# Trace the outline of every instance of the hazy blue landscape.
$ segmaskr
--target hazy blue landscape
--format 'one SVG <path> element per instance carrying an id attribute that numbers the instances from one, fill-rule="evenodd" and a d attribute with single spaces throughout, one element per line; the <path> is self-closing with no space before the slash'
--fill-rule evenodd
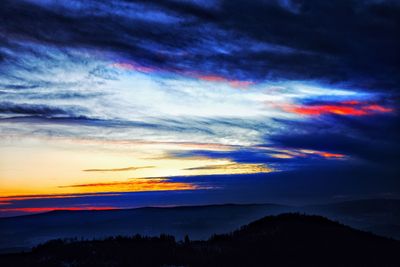
<path id="1" fill-rule="evenodd" d="M 163 234 L 156 236 L 136 235 L 91 239 L 56 239 L 34 247 L 31 252 L 24 253 L 0 254 L 0 264 L 5 267 L 30 266 L 166 266 L 304 266 L 398 266 L 400 260 L 398 253 L 400 246 L 400 241 L 379 236 L 349 227 L 321 216 L 311 215 L 304 215 L 297 213 L 287 213 L 274 216 L 266 216 L 239 227 L 225 234 L 214 234 L 205 240 L 190 239 L 187 234 L 183 240 L 177 240 L 173 235 Z"/>
<path id="2" fill-rule="evenodd" d="M 322 205 L 297 207 L 271 204 L 225 205 L 194 206 L 162 208 L 142 208 L 122 210 L 96 211 L 56 211 L 40 214 L 13 217 L 0 219 L 0 251 L 7 252 L 25 250 L 51 239 L 64 238 L 72 238 L 85 239 L 102 238 L 119 235 L 128 236 L 139 234 L 147 236 L 157 236 L 161 234 L 166 234 L 174 236 L 180 241 L 186 235 L 195 240 L 207 239 L 213 234 L 227 233 L 247 223 L 268 215 L 275 215 L 288 212 L 299 212 L 309 214 L 321 215 L 357 229 L 368 231 L 380 235 L 400 240 L 400 200 L 376 199 L 333 203 Z"/>

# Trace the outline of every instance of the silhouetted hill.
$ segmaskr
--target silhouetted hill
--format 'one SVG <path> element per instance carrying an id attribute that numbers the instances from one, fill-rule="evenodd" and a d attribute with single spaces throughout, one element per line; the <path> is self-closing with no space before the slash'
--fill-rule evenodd
<path id="1" fill-rule="evenodd" d="M 214 236 L 210 241 L 219 244 L 226 244 L 226 247 L 230 247 L 231 255 L 239 266 L 258 265 L 259 261 L 266 257 L 272 260 L 274 266 L 280 264 L 285 265 L 327 266 L 331 265 L 336 266 L 397 266 L 400 262 L 397 255 L 400 250 L 400 242 L 384 238 L 348 227 L 320 216 L 314 216 L 294 214 L 283 214 L 278 216 L 266 217 L 249 224 L 230 234 Z M 265 264 L 269 264 L 268 260 L 264 260 Z"/>
<path id="2" fill-rule="evenodd" d="M 119 210 L 95 211 L 56 211 L 32 215 L 4 218 L 0 218 L 0 253 L 26 251 L 36 245 L 52 239 L 63 238 L 74 238 L 97 239 L 119 235 L 123 236 L 138 234 L 148 236 L 156 236 L 163 233 L 175 236 L 178 239 L 182 239 L 187 233 L 194 239 L 206 239 L 214 233 L 225 233 L 234 230 L 243 225 L 268 215 L 276 215 L 281 213 L 292 212 L 321 215 L 350 226 L 354 228 L 368 231 L 385 236 L 400 239 L 400 200 L 390 199 L 374 199 L 370 200 L 359 200 L 320 205 L 295 207 L 271 204 L 259 204 L 191 206 L 160 208 L 143 208 Z"/>
<path id="3" fill-rule="evenodd" d="M 353 229 L 319 216 L 312 216 L 296 214 L 283 214 L 276 216 L 269 216 L 249 224 L 229 234 L 213 235 L 208 241 L 190 241 L 188 237 L 182 242 L 176 242 L 174 237 L 166 235 L 158 237 L 142 237 L 138 235 L 131 237 L 118 237 L 92 241 L 64 240 L 54 240 L 34 248 L 31 253 L 7 254 L 0 256 L 0 266 L 140 266 L 400 266 L 400 258 L 397 254 L 400 250 L 400 242 Z"/>
<path id="4" fill-rule="evenodd" d="M 212 233 L 223 233 L 231 231 L 243 225 L 267 215 L 277 214 L 290 211 L 289 207 L 272 204 L 253 204 L 239 205 L 227 204 L 226 205 L 188 206 L 160 208 L 152 207 L 120 210 L 90 211 L 56 211 L 39 214 L 5 218 L 0 218 L 0 252 L 7 252 L 27 250 L 36 245 L 52 239 L 81 237 L 87 239 L 96 239 L 119 235 L 124 236 L 138 234 L 149 236 L 156 236 L 163 233 L 175 236 L 177 239 L 181 239 L 187 234 L 196 239 L 207 239 Z"/>

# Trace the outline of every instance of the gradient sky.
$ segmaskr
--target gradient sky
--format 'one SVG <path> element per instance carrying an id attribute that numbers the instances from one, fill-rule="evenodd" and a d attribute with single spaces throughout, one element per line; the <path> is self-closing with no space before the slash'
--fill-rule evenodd
<path id="1" fill-rule="evenodd" d="M 292 0 L 253 1 L 219 0 L 168 1 L 90 0 L 2 0 L 0 4 L 0 217 L 59 209 L 107 209 L 146 206 L 192 205 L 196 204 L 273 202 L 297 204 L 372 197 L 400 197 L 399 97 L 400 67 L 400 5 L 397 1 L 383 0 L 296 1 Z"/>

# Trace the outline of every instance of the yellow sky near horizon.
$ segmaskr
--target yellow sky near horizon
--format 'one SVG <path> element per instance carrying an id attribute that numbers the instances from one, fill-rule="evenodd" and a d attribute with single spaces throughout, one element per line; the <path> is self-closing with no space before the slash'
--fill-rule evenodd
<path id="1" fill-rule="evenodd" d="M 121 142 L 117 143 L 109 141 L 51 138 L 21 138 L 15 139 L 9 138 L 1 141 L 2 149 L 0 153 L 0 196 L 40 194 L 58 194 L 135 191 L 182 190 L 202 188 L 200 186 L 187 182 L 170 182 L 166 177 L 217 174 L 231 174 L 269 172 L 273 170 L 261 164 L 240 164 L 227 159 L 214 159 L 203 157 L 192 157 L 184 158 L 169 156 L 168 151 L 188 150 L 200 147 L 215 150 L 230 150 L 227 147 L 211 144 Z"/>

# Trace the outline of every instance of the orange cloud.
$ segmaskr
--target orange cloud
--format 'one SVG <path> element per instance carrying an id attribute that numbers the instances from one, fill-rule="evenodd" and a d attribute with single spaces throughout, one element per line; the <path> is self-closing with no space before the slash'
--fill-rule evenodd
<path id="1" fill-rule="evenodd" d="M 323 157 L 328 158 L 341 158 L 345 156 L 345 155 L 337 153 L 321 152 L 317 151 L 319 152 L 315 153 Z"/>
<path id="2" fill-rule="evenodd" d="M 366 115 L 366 112 L 352 107 L 347 107 L 332 105 L 321 105 L 317 106 L 290 106 L 284 109 L 287 111 L 303 115 L 318 115 L 327 114 L 332 113 L 330 114 L 347 115 L 353 115 L 355 116 Z"/>
<path id="3" fill-rule="evenodd" d="M 327 152 L 323 151 L 319 151 L 307 149 L 300 149 L 299 151 L 302 153 L 304 153 L 303 156 L 307 156 L 307 154 L 311 154 L 318 155 L 325 158 L 342 158 L 346 156 L 343 154 Z"/>
<path id="4" fill-rule="evenodd" d="M 76 194 L 47 194 L 29 195 L 9 196 L 4 196 L 0 197 L 0 203 L 2 203 L 11 204 L 7 202 L 37 199 L 49 199 L 68 198 L 78 198 L 82 197 L 99 196 L 117 196 L 121 194 L 112 193 L 114 194 L 91 193 L 87 194 L 78 193 Z"/>
<path id="5" fill-rule="evenodd" d="M 394 110 L 377 104 L 371 104 L 363 103 L 353 100 L 355 101 L 350 101 L 338 102 L 337 104 L 317 105 L 303 105 L 287 104 L 280 106 L 284 111 L 301 115 L 316 116 L 327 114 L 345 115 L 360 116 L 369 115 L 377 113 L 384 113 L 391 112 Z"/>
<path id="6" fill-rule="evenodd" d="M 200 187 L 194 184 L 190 183 L 177 182 L 173 182 L 166 178 L 133 178 L 128 181 L 118 182 L 98 183 L 82 184 L 59 186 L 61 188 L 81 188 L 90 189 L 94 192 L 105 191 L 109 192 L 116 191 L 133 192 L 156 191 L 161 191 L 184 190 L 189 190 L 200 189 Z"/>

